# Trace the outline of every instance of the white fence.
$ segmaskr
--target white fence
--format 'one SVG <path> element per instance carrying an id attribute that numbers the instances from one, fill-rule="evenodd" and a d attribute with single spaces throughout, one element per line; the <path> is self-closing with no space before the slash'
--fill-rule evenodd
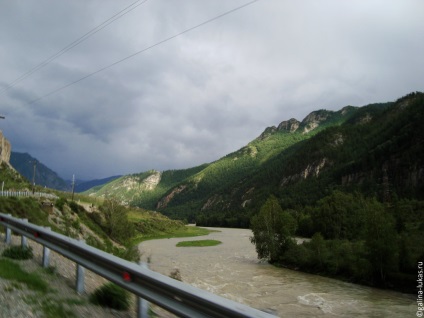
<path id="1" fill-rule="evenodd" d="M 55 195 L 50 193 L 36 192 L 33 193 L 28 191 L 0 191 L 0 196 L 5 197 L 31 197 L 42 198 L 40 197 L 46 198 L 53 199 L 57 199 L 59 198 Z"/>

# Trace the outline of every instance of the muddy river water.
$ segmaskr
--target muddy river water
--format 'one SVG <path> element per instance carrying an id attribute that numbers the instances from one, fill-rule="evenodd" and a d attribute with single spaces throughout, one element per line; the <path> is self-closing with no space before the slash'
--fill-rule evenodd
<path id="1" fill-rule="evenodd" d="M 251 231 L 243 229 L 232 229 L 218 228 L 219 232 L 215 232 L 203 237 L 163 239 L 143 242 L 140 246 L 144 261 L 150 260 L 150 268 L 165 275 L 169 275 L 173 270 L 178 269 L 184 282 L 227 298 L 274 314 L 281 317 L 414 317 L 417 309 L 416 300 L 416 295 L 409 295 L 352 284 L 332 279 L 275 267 L 259 261 L 254 246 L 250 242 Z M 221 241 L 220 245 L 209 247 L 176 247 L 177 242 L 201 239 L 215 239 Z"/>

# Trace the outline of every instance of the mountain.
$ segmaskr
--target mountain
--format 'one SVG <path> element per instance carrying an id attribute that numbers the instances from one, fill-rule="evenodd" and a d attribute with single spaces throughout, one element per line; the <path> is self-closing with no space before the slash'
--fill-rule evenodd
<path id="1" fill-rule="evenodd" d="M 76 180 L 74 188 L 75 192 L 83 192 L 96 187 L 101 186 L 114 180 L 122 176 L 119 175 L 117 176 L 112 176 L 107 178 L 91 180 L 89 181 Z M 72 184 L 72 181 L 69 181 L 69 184 Z"/>
<path id="2" fill-rule="evenodd" d="M 35 183 L 36 185 L 58 190 L 69 191 L 71 188 L 70 184 L 61 178 L 57 173 L 53 171 L 49 168 L 27 153 L 12 152 L 10 158 L 10 164 L 23 176 L 32 184 L 34 176 L 34 170 L 35 172 Z M 34 168 L 34 163 L 35 165 L 35 171 Z"/>
<path id="3" fill-rule="evenodd" d="M 423 134 L 420 127 L 423 120 L 424 93 L 412 93 L 393 102 L 374 104 L 361 107 L 346 106 L 337 111 L 320 110 L 312 112 L 301 121 L 294 119 L 285 120 L 277 126 L 268 127 L 254 140 L 244 147 L 214 162 L 185 170 L 151 171 L 124 176 L 90 192 L 93 196 L 116 195 L 123 202 L 149 209 L 155 209 L 171 217 L 202 221 L 208 220 L 208 224 L 216 224 L 236 226 L 247 226 L 251 215 L 255 213 L 271 193 L 279 198 L 285 209 L 312 204 L 327 195 L 333 190 L 359 191 L 369 196 L 381 196 L 385 186 L 394 196 L 422 199 L 424 191 Z M 388 180 L 384 187 L 383 179 Z"/>

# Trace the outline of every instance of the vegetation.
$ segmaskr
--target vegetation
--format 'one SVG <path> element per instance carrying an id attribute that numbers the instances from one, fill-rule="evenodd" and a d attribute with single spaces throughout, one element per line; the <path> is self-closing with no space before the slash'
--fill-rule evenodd
<path id="1" fill-rule="evenodd" d="M 135 225 L 137 233 L 133 240 L 133 244 L 136 244 L 146 240 L 170 238 L 175 237 L 189 237 L 206 235 L 213 231 L 210 230 L 193 226 L 186 226 L 182 221 L 172 220 L 158 212 L 146 210 L 138 208 L 136 209 L 132 208 L 129 212 L 128 217 Z"/>
<path id="2" fill-rule="evenodd" d="M 250 241 L 255 245 L 259 258 L 268 258 L 272 262 L 276 262 L 279 258 L 279 256 L 285 252 L 293 241 L 292 237 L 296 229 L 296 221 L 287 211 L 283 211 L 278 203 L 278 199 L 273 196 L 269 198 L 261 209 L 258 215 L 253 217 L 251 223 L 253 236 Z"/>
<path id="3" fill-rule="evenodd" d="M 200 247 L 213 246 L 221 244 L 223 242 L 216 240 L 196 240 L 192 241 L 182 241 L 177 243 L 176 246 L 179 247 Z"/>
<path id="4" fill-rule="evenodd" d="M 319 111 L 328 115 L 328 119 L 325 124 L 307 134 L 300 132 L 292 133 L 282 130 L 268 135 L 266 132 L 246 146 L 212 163 L 184 170 L 171 170 L 162 172 L 160 183 L 152 190 L 143 189 L 143 181 L 158 171 L 149 171 L 128 176 L 139 183 L 139 187 L 129 191 L 125 187 L 119 185 L 128 177 L 123 177 L 101 187 L 87 192 L 101 197 L 107 193 L 112 193 L 123 202 L 149 209 L 157 209 L 172 218 L 194 222 L 202 226 L 215 226 L 248 227 L 250 215 L 244 212 L 234 215 L 234 210 L 217 215 L 208 209 L 202 215 L 198 213 L 211 197 L 213 201 L 223 203 L 213 206 L 214 211 L 221 210 L 229 198 L 228 189 L 244 182 L 280 153 L 301 141 L 309 138 L 329 125 L 337 125 L 347 120 L 354 109 L 352 108 L 347 115 L 342 116 L 340 112 Z M 161 200 L 172 193 L 175 188 L 184 189 L 165 204 L 161 204 Z"/>
<path id="5" fill-rule="evenodd" d="M 2 256 L 13 259 L 19 260 L 23 260 L 32 259 L 33 257 L 33 252 L 31 247 L 23 247 L 19 245 L 20 246 L 12 246 L 7 248 L 3 251 Z"/>
<path id="6" fill-rule="evenodd" d="M 25 302 L 31 305 L 35 308 L 43 313 L 43 317 L 49 318 L 64 317 L 76 317 L 73 312 L 69 307 L 71 305 L 80 305 L 84 304 L 84 301 L 80 299 L 59 299 L 50 294 L 55 291 L 51 289 L 49 285 L 43 277 L 36 272 L 32 272 L 30 273 L 23 270 L 19 264 L 7 259 L 0 259 L 0 277 L 11 281 L 11 283 L 4 288 L 4 292 L 11 292 L 16 289 L 21 290 L 26 287 L 36 293 L 25 297 Z"/>
<path id="7" fill-rule="evenodd" d="M 49 289 L 49 285 L 38 275 L 34 273 L 29 273 L 21 269 L 20 265 L 14 262 L 7 259 L 0 259 L 0 277 L 10 280 L 25 284 L 29 289 L 42 292 L 42 293 L 46 293 Z"/>
<path id="8" fill-rule="evenodd" d="M 40 203 L 38 201 L 31 198 L 4 197 L 0 197 L 0 211 L 6 214 L 10 214 L 16 217 L 28 219 L 29 222 L 34 223 L 38 225 L 45 226 L 50 226 L 48 219 L 48 213 L 42 210 Z"/>
<path id="9" fill-rule="evenodd" d="M 274 196 L 267 200 L 257 217 L 252 220 L 253 242 L 257 248 L 259 258 L 266 258 L 275 264 L 319 274 L 337 277 L 353 282 L 382 287 L 393 288 L 407 292 L 413 292 L 416 263 L 424 258 L 424 248 L 421 243 L 422 218 L 423 204 L 417 201 L 402 200 L 388 205 L 380 202 L 373 198 L 367 198 L 358 193 L 351 194 L 335 191 L 330 195 L 321 200 L 315 207 L 311 206 L 296 210 L 282 210 Z M 279 226 L 275 226 L 278 222 L 278 216 L 283 214 L 290 215 L 299 226 L 297 232 L 284 232 L 286 240 L 282 240 L 283 235 L 276 232 L 288 227 L 292 228 L 291 221 L 281 222 Z M 301 233 L 313 233 L 311 240 L 297 245 L 293 238 Z"/>
<path id="10" fill-rule="evenodd" d="M 5 191 L 8 190 L 12 190 L 21 189 L 23 188 L 30 189 L 31 187 L 28 181 L 21 175 L 14 170 L 10 169 L 10 168 L 5 162 L 1 162 L 0 167 L 0 173 L 2 181 L 2 186 Z"/>
<path id="11" fill-rule="evenodd" d="M 90 296 L 90 301 L 94 304 L 118 310 L 127 310 L 130 305 L 130 296 L 129 292 L 113 283 L 107 283 L 95 290 Z"/>
<path id="12" fill-rule="evenodd" d="M 127 241 L 134 236 L 135 230 L 133 224 L 129 221 L 128 216 L 128 210 L 124 206 L 120 205 L 116 199 L 107 199 L 100 208 L 100 213 L 102 214 L 104 222 L 103 227 L 107 235 L 118 242 L 123 243 Z"/>

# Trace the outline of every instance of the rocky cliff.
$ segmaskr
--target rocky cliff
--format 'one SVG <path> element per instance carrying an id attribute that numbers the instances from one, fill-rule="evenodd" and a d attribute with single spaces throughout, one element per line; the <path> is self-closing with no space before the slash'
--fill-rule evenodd
<path id="1" fill-rule="evenodd" d="M 0 132 L 0 136 L 1 142 L 0 147 L 0 164 L 4 162 L 5 163 L 9 165 L 10 165 L 9 160 L 10 162 L 11 150 L 11 144 L 4 136 L 1 130 Z"/>

